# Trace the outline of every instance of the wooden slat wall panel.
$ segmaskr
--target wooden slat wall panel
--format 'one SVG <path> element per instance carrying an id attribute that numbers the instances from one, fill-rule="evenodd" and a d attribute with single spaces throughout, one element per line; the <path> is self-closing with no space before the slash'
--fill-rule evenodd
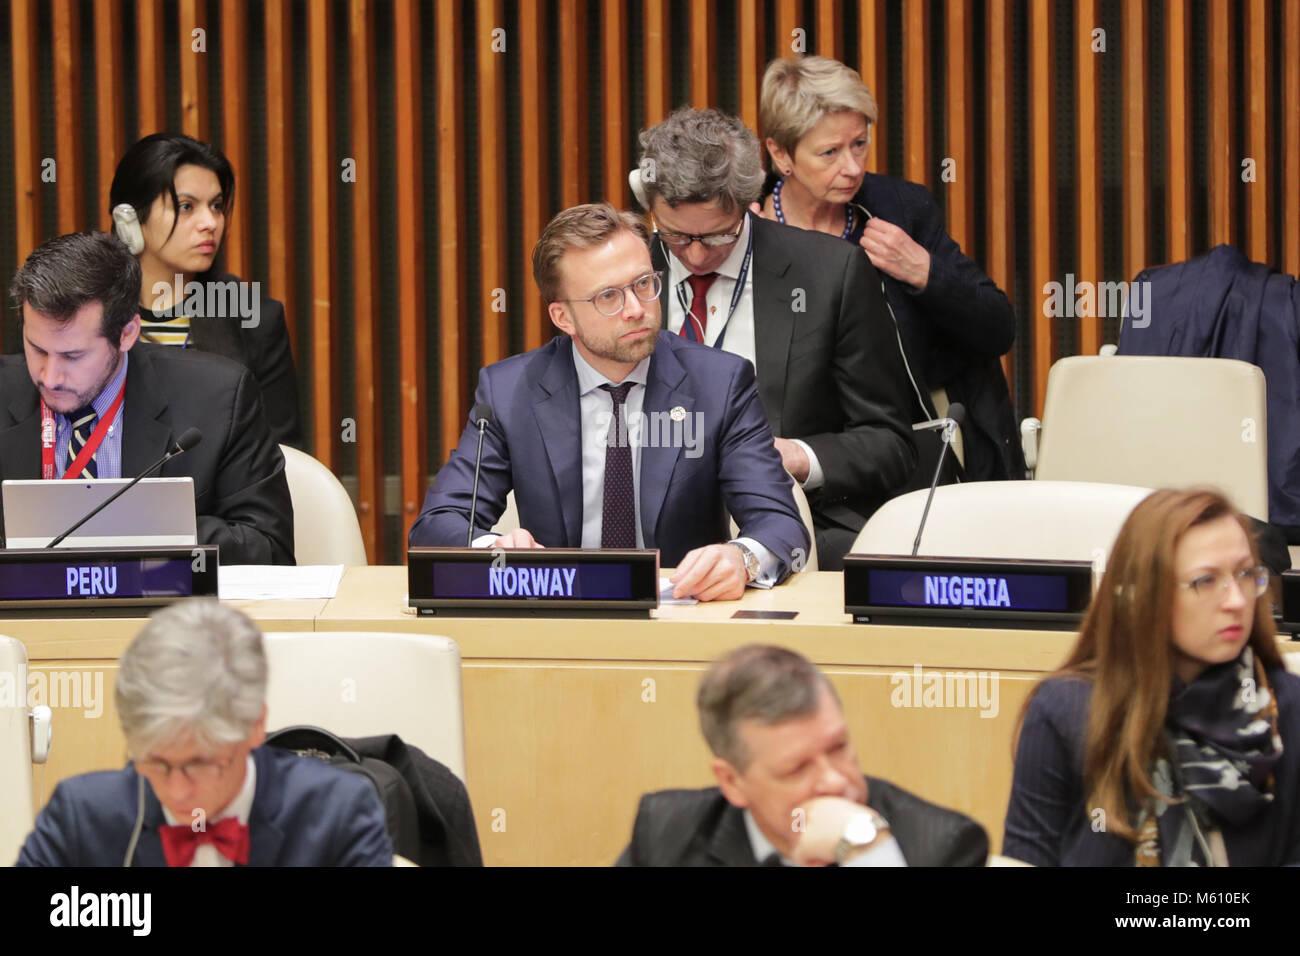
<path id="1" fill-rule="evenodd" d="M 666 117 L 672 108 L 670 79 L 672 66 L 670 35 L 669 0 L 645 0 L 643 8 L 644 47 L 645 53 L 644 65 L 646 112 L 645 122 L 647 126 L 656 124 Z"/>
<path id="2" fill-rule="evenodd" d="M 336 293 L 335 273 L 336 183 L 341 182 L 341 168 L 334 141 L 333 15 L 330 6 L 321 6 L 317 15 L 308 19 L 308 81 L 310 100 L 310 154 L 313 171 L 310 188 L 311 202 L 310 251 L 311 259 L 311 319 L 312 337 L 311 386 L 313 417 L 311 437 L 314 456 L 331 469 L 335 467 L 337 442 L 340 438 L 337 412 L 338 400 L 335 390 L 338 349 L 334 346 L 332 331 Z"/>
<path id="3" fill-rule="evenodd" d="M 1048 282 L 1061 280 L 1056 273 L 1054 197 L 1054 167 L 1053 80 L 1051 68 L 1054 28 L 1053 7 L 1049 4 L 1031 4 L 1029 8 L 1027 43 L 1029 47 L 1030 177 L 1030 304 L 1032 308 L 1033 349 L 1031 405 L 1041 417 L 1048 372 L 1055 359 L 1057 335 L 1054 319 L 1046 315 L 1044 288 Z"/>
<path id="4" fill-rule="evenodd" d="M 95 81 L 98 98 L 96 129 L 98 168 L 98 193 L 92 225 L 98 228 L 107 228 L 110 224 L 109 202 L 110 188 L 115 168 L 125 149 L 125 126 L 124 77 L 120 60 L 110 52 L 122 49 L 122 17 L 121 0 L 102 0 L 94 6 L 95 66 Z"/>
<path id="5" fill-rule="evenodd" d="M 1165 8 L 1165 53 L 1166 103 L 1165 114 L 1166 172 L 1166 259 L 1171 262 L 1183 261 L 1191 256 L 1191 179 L 1192 149 L 1191 145 L 1190 26 L 1188 0 L 1167 0 Z"/>
<path id="6" fill-rule="evenodd" d="M 179 0 L 180 87 L 181 93 L 181 131 L 204 142 L 208 141 L 209 119 L 208 114 L 208 79 L 206 37 L 195 37 L 195 30 L 206 30 L 207 5 L 203 0 Z M 200 41 L 205 49 L 200 51 L 194 48 Z"/>
<path id="7" fill-rule="evenodd" d="M 871 92 L 877 104 L 878 122 L 872 127 L 872 147 L 867 160 L 869 172 L 884 172 L 887 165 L 888 149 L 888 127 L 900 119 L 886 115 L 888 69 L 885 29 L 885 0 L 860 0 L 858 12 L 859 74 Z"/>
<path id="8" fill-rule="evenodd" d="M 1233 154 L 1233 66 L 1230 54 L 1233 47 L 1234 21 L 1229 0 L 1208 0 L 1209 74 L 1208 135 L 1209 143 L 1208 170 L 1209 192 L 1209 244 L 1235 243 L 1234 204 L 1233 200 L 1240 169 Z"/>
<path id="9" fill-rule="evenodd" d="M 294 199 L 291 186 L 293 171 L 293 145 L 290 135 L 290 114 L 292 107 L 292 60 L 290 0 L 264 0 L 264 26 L 266 41 L 266 156 L 267 204 L 265 228 L 274 241 L 268 242 L 268 268 L 269 294 L 283 303 L 291 345 L 296 353 L 297 333 L 294 265 L 295 233 Z"/>
<path id="10" fill-rule="evenodd" d="M 394 0 L 394 64 L 395 142 L 398 277 L 399 370 L 400 374 L 399 409 L 401 440 L 401 540 L 403 544 L 420 509 L 427 483 L 427 420 L 425 358 L 427 341 L 425 331 L 429 321 L 425 308 L 424 268 L 425 252 L 422 171 L 423 167 L 420 26 L 419 0 Z"/>
<path id="11" fill-rule="evenodd" d="M 1014 102 L 1012 79 L 1014 50 L 1011 0 L 989 0 L 987 10 L 987 55 L 988 151 L 986 186 L 988 213 L 986 225 L 986 273 L 1015 302 L 1014 185 L 1012 164 L 998 160 L 1013 153 L 1012 111 Z M 1015 394 L 1014 348 L 1001 361 L 1013 398 Z M 1038 304 L 1037 296 L 1031 296 L 1031 303 Z"/>
<path id="12" fill-rule="evenodd" d="M 939 187 L 945 191 L 949 234 L 969 256 L 974 247 L 974 184 L 976 165 L 973 134 L 974 96 L 971 62 L 972 41 L 971 0 L 947 0 L 945 6 L 947 59 L 951 66 L 948 72 L 946 95 L 946 146 L 944 160 L 953 159 L 953 181 L 940 183 Z"/>
<path id="13" fill-rule="evenodd" d="M 439 296 L 438 311 L 441 453 L 437 459 L 443 462 L 457 443 L 467 417 L 468 385 L 464 371 L 466 342 L 459 319 L 464 305 L 459 290 L 465 271 L 464 229 L 465 213 L 457 186 L 463 178 L 464 142 L 461 106 L 463 99 L 461 88 L 461 15 L 456 3 L 435 4 L 437 103 L 438 181 L 451 187 L 437 190 L 439 233 Z M 417 72 L 408 81 L 416 84 Z M 572 15 L 574 0 L 568 0 Z"/>
<path id="14" fill-rule="evenodd" d="M 1271 142 L 1272 135 L 1271 86 L 1273 81 L 1271 31 L 1272 4 L 1267 0 L 1246 0 L 1244 8 L 1245 49 L 1252 51 L 1245 65 L 1245 140 L 1246 158 L 1254 160 L 1254 181 L 1245 185 L 1246 233 L 1243 252 L 1255 262 L 1272 262 L 1271 220 L 1278 210 L 1272 198 L 1272 185 L 1275 178 L 1271 168 L 1273 157 Z M 1300 55 L 1300 51 L 1291 46 L 1289 53 L 1291 60 Z M 1300 201 L 1300 196 L 1292 195 L 1292 205 Z M 1293 7 L 1298 0 L 1288 0 Z"/>
<path id="15" fill-rule="evenodd" d="M 546 121 L 545 76 L 540 46 L 534 43 L 521 43 L 520 68 L 521 168 L 528 172 L 522 176 L 521 225 L 523 232 L 523 287 L 524 349 L 536 348 L 549 338 L 550 322 L 540 295 L 532 279 L 531 262 L 532 249 L 548 220 L 548 125 Z M 540 36 L 542 28 L 542 0 L 519 0 L 519 28 L 522 37 Z"/>
<path id="16" fill-rule="evenodd" d="M 14 136 L 16 260 L 12 266 L 17 269 L 41 240 L 39 103 L 37 83 L 13 83 Z M 10 13 L 13 70 L 16 77 L 37 76 L 39 56 L 36 0 L 11 0 Z"/>
<path id="17" fill-rule="evenodd" d="M 1131 279 L 1149 263 L 1149 136 L 1147 122 L 1146 48 L 1148 43 L 1146 7 L 1141 4 L 1129 4 L 1124 7 L 1122 36 L 1123 60 L 1124 167 L 1123 184 L 1124 278 Z"/>
<path id="18" fill-rule="evenodd" d="M 819 55 L 840 60 L 842 50 L 841 27 L 841 17 L 839 0 L 816 0 L 815 17 L 815 35 L 816 51 Z"/>
<path id="19" fill-rule="evenodd" d="M 775 38 L 776 50 L 774 55 L 784 57 L 809 52 L 806 46 L 806 26 L 801 21 L 800 0 L 776 0 L 776 34 Z M 803 29 L 804 33 L 796 37 L 795 33 L 796 29 Z"/>
<path id="20" fill-rule="evenodd" d="M 358 492 L 356 506 L 369 562 L 383 563 L 383 420 L 380 384 L 383 380 L 380 357 L 381 345 L 379 234 L 379 175 L 376 122 L 376 96 L 374 48 L 376 5 L 373 0 L 349 0 L 349 50 L 351 66 L 351 154 L 356 163 L 356 180 L 351 185 L 353 200 L 353 310 L 355 361 L 355 408 L 352 415 L 356 423 Z"/>
<path id="21" fill-rule="evenodd" d="M 52 9 L 56 146 L 57 219 L 59 231 L 65 233 L 80 231 L 84 226 L 84 182 L 80 146 L 81 113 L 80 60 L 81 55 L 79 14 L 77 0 L 53 0 Z"/>
<path id="22" fill-rule="evenodd" d="M 222 103 L 223 119 L 221 148 L 237 173 L 233 207 L 227 203 L 226 236 L 223 244 L 227 269 L 246 281 L 250 281 L 252 270 L 252 246 L 249 219 L 250 207 L 247 183 L 241 188 L 239 174 L 250 167 L 249 134 L 250 125 L 247 76 L 244 68 L 247 61 L 247 40 L 248 0 L 220 0 L 221 25 Z"/>
<path id="23" fill-rule="evenodd" d="M 763 3 L 741 3 L 737 11 L 737 35 L 739 78 L 739 96 L 740 116 L 747 126 L 761 135 L 766 131 L 759 130 L 759 112 L 762 76 L 766 66 L 764 32 L 765 24 Z"/>
<path id="24" fill-rule="evenodd" d="M 928 16 L 928 0 L 903 0 L 903 97 L 904 175 L 909 180 L 929 186 L 932 182 L 930 158 L 929 68 L 930 64 Z"/>
<path id="25" fill-rule="evenodd" d="M 1076 110 L 1076 173 L 1078 181 L 1076 209 L 1078 254 L 1077 277 L 1080 282 L 1099 282 L 1103 276 L 1102 171 L 1100 111 L 1100 61 L 1107 54 L 1093 51 L 1091 31 L 1099 22 L 1099 0 L 1075 0 Z M 1101 343 L 1102 320 L 1095 309 L 1093 316 L 1079 316 L 1079 352 L 1085 355 L 1096 355 Z"/>
<path id="26" fill-rule="evenodd" d="M 506 357 L 509 350 L 508 319 L 509 299 L 502 300 L 496 291 L 508 286 L 507 263 L 505 88 L 505 56 L 492 32 L 503 24 L 503 0 L 476 0 L 477 18 L 476 25 L 478 76 L 480 274 L 480 340 L 482 363 L 487 365 Z"/>
<path id="27" fill-rule="evenodd" d="M 716 105 L 716 88 L 715 71 L 713 67 L 715 56 L 715 14 L 713 8 L 713 0 L 691 0 L 690 14 L 691 88 L 691 104 L 698 108 L 706 108 Z"/>
<path id="28" fill-rule="evenodd" d="M 137 0 L 137 49 L 138 65 L 139 137 L 166 130 L 168 126 L 166 114 L 164 59 L 163 10 L 162 0 Z"/>
<path id="29" fill-rule="evenodd" d="M 626 13 L 623 0 L 605 0 L 602 10 L 602 91 L 604 154 L 604 192 L 606 200 L 618 208 L 627 208 L 632 201 L 627 180 L 632 161 L 629 157 L 628 139 L 629 135 L 628 122 L 629 102 L 626 51 L 628 39 Z"/>
<path id="30" fill-rule="evenodd" d="M 560 85 L 561 135 L 559 147 L 561 168 L 561 197 L 562 209 L 589 201 L 586 151 L 587 131 L 586 0 L 559 0 L 560 47 L 567 54 L 560 59 Z"/>
<path id="31" fill-rule="evenodd" d="M 1300 203 L 1294 200 L 1300 193 L 1300 56 L 1290 55 L 1285 58 L 1284 66 L 1282 115 L 1283 181 L 1279 194 L 1289 200 L 1282 204 L 1283 230 L 1282 262 L 1284 271 L 1294 276 L 1300 276 Z M 1300 48 L 1300 3 L 1288 2 L 1283 6 L 1283 48 L 1293 52 Z"/>

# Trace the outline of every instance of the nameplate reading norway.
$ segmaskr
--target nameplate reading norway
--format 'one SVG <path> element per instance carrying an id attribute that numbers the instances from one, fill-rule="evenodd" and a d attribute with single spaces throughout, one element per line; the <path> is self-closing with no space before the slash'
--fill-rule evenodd
<path id="1" fill-rule="evenodd" d="M 408 550 L 408 603 L 422 614 L 455 616 L 646 617 L 658 606 L 658 550 L 636 550 L 417 548 Z"/>
<path id="2" fill-rule="evenodd" d="M 844 576 L 846 612 L 853 615 L 855 623 L 928 624 L 939 626 L 1010 627 L 1049 629 L 1076 629 L 1086 611 L 1092 595 L 1092 568 L 1089 562 L 860 555 L 848 555 L 845 562 Z"/>
<path id="3" fill-rule="evenodd" d="M 179 546 L 0 550 L 0 612 L 55 610 L 93 611 L 115 608 L 156 608 L 190 596 L 216 596 L 218 592 L 218 547 L 208 545 L 195 547 Z"/>

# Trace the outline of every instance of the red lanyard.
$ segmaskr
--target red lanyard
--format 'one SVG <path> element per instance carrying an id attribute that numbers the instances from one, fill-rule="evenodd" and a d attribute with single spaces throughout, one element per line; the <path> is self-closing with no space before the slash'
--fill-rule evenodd
<path id="1" fill-rule="evenodd" d="M 99 422 L 85 445 L 62 477 L 66 479 L 79 478 L 87 463 L 96 452 L 106 436 L 124 400 L 125 384 L 124 381 L 115 399 Z M 56 423 L 53 413 L 41 399 L 42 422 L 41 433 L 42 457 L 42 479 L 47 480 L 55 478 Z"/>

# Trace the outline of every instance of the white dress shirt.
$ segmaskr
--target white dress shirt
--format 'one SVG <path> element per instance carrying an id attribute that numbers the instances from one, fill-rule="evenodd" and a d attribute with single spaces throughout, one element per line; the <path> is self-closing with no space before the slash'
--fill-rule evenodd
<path id="1" fill-rule="evenodd" d="M 205 825 L 210 826 L 222 819 L 235 816 L 241 824 L 248 825 L 256 788 L 256 770 L 254 761 L 250 753 L 246 758 L 246 771 L 243 786 L 219 818 L 205 821 Z M 234 867 L 234 862 L 222 855 L 212 843 L 202 843 L 197 848 L 190 867 Z M 162 807 L 167 825 L 192 825 L 193 821 L 178 821 L 167 808 Z"/>
<path id="2" fill-rule="evenodd" d="M 887 838 L 865 852 L 859 852 L 840 866 L 846 867 L 904 867 L 908 865 L 901 852 L 896 840 L 891 833 Z M 756 861 L 761 864 L 773 853 L 778 852 L 775 847 L 762 832 L 748 809 L 743 811 L 745 826 L 752 850 Z M 780 861 L 783 866 L 798 866 L 798 864 L 781 854 Z"/>
<path id="3" fill-rule="evenodd" d="M 734 314 L 728 315 L 747 249 L 751 232 L 751 215 L 747 213 L 739 237 L 727 259 L 716 269 L 717 277 L 706 293 L 707 318 L 705 332 L 705 344 L 714 347 L 725 329 L 722 350 L 744 357 L 756 366 L 753 278 L 754 266 L 752 256 L 743 291 L 737 303 Z M 665 244 L 668 254 L 668 285 L 661 300 L 665 300 L 665 328 L 678 335 L 686 318 L 677 291 L 682 288 L 688 311 L 693 302 L 693 294 L 688 280 L 692 274 L 677 258 L 670 247 Z M 801 485 L 808 492 L 824 485 L 824 474 L 816 455 L 808 444 L 798 439 L 792 440 L 804 450 L 809 462 L 809 475 Z"/>

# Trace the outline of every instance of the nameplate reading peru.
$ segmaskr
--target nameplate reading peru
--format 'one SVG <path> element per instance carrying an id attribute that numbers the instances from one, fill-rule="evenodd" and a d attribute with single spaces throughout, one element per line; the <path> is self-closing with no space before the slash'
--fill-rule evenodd
<path id="1" fill-rule="evenodd" d="M 413 548 L 408 551 L 408 603 L 424 614 L 459 616 L 505 616 L 606 617 L 629 616 L 647 617 L 658 604 L 658 551 L 636 550 Z"/>
<path id="2" fill-rule="evenodd" d="M 0 550 L 0 611 L 55 609 L 79 609 L 89 611 L 101 608 L 158 607 L 190 596 L 216 596 L 218 592 L 218 549 L 214 545 L 187 547 L 15 549 Z"/>
<path id="3" fill-rule="evenodd" d="M 1092 568 L 1088 562 L 852 555 L 846 557 L 844 576 L 846 612 L 858 623 L 920 624 L 1074 629 L 1082 619 L 1092 596 Z"/>

